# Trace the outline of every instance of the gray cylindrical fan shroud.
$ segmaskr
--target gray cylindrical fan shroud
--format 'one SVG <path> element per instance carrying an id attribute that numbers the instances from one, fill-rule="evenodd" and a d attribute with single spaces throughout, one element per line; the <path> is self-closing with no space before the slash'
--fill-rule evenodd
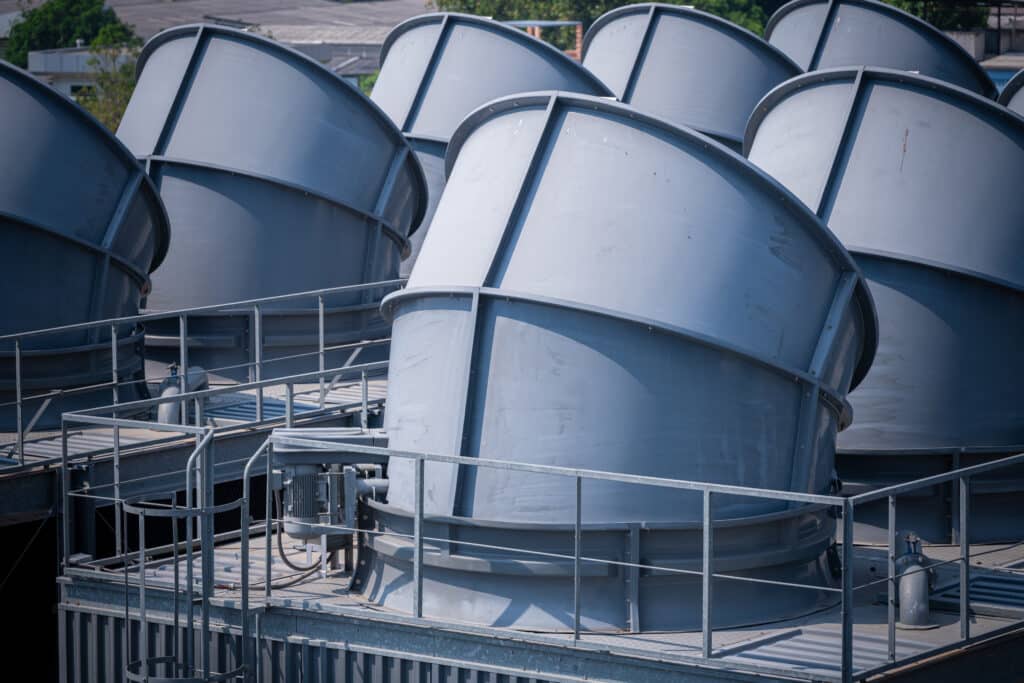
<path id="1" fill-rule="evenodd" d="M 786 191 L 740 158 L 707 138 L 595 97 L 537 94 L 497 100 L 467 118 L 448 150 L 449 183 L 408 289 L 387 298 L 383 307 L 395 318 L 386 423 L 392 448 L 822 493 L 831 484 L 833 436 L 847 419 L 844 394 L 869 368 L 876 338 L 872 303 L 851 258 L 822 224 Z M 425 510 L 444 526 L 436 535 L 463 538 L 471 532 L 498 545 L 570 549 L 575 490 L 571 479 L 428 463 L 425 468 Z M 536 576 L 515 563 L 549 561 L 515 554 L 493 553 L 494 575 L 442 555 L 474 556 L 470 547 L 440 548 L 429 573 L 427 612 L 446 618 L 535 629 L 565 629 L 572 566 L 554 561 Z M 831 581 L 820 562 L 835 523 L 823 510 L 792 509 L 780 502 L 721 496 L 714 501 L 714 518 L 735 520 L 716 560 L 738 572 L 821 585 Z M 671 566 L 700 567 L 700 494 L 584 480 L 581 513 L 596 553 L 622 546 L 632 524 L 655 529 L 640 543 L 639 556 Z M 664 601 L 643 598 L 638 617 L 644 628 L 693 628 L 700 580 L 644 574 L 637 585 L 641 593 L 663 591 Z M 819 607 L 823 595 L 791 590 L 754 600 L 747 586 L 732 583 L 714 618 L 720 624 L 777 618 Z M 410 595 L 396 580 L 408 567 L 408 556 L 384 541 L 371 540 L 372 561 L 362 578 L 372 600 L 407 611 Z M 618 570 L 590 566 L 584 612 L 585 628 L 626 628 Z M 389 505 L 376 511 L 376 524 L 399 531 L 407 526 L 414 495 L 411 463 L 391 461 Z M 755 616 L 748 607 L 754 603 L 767 607 Z"/>
<path id="2" fill-rule="evenodd" d="M 992 99 L 997 96 L 997 89 L 988 74 L 966 50 L 950 37 L 917 17 L 885 3 L 872 0 L 793 0 L 780 8 L 773 14 L 765 28 L 765 39 L 788 55 L 805 70 L 814 71 L 842 67 L 858 67 L 862 65 L 910 71 L 945 81 Z"/>
<path id="3" fill-rule="evenodd" d="M 1020 115 L 1024 115 L 1024 68 L 1015 74 L 1007 83 L 999 97 L 999 103 L 1003 105 L 1012 111 Z"/>
<path id="4" fill-rule="evenodd" d="M 746 142 L 747 156 L 817 211 L 854 255 L 869 281 L 877 303 L 882 333 L 874 369 L 850 398 L 857 422 L 839 437 L 840 476 L 850 489 L 913 478 L 978 461 L 984 455 L 1019 451 L 1024 443 L 1024 409 L 1017 398 L 1024 369 L 1024 248 L 1024 205 L 1012 201 L 1024 163 L 1024 120 L 990 101 L 933 79 L 882 69 L 841 69 L 810 74 L 784 84 L 767 96 L 751 119 Z M 1022 473 L 1004 472 L 995 480 L 981 479 L 972 506 L 972 540 L 997 540 L 1020 536 L 1024 507 L 1021 503 Z M 950 542 L 948 494 L 939 486 L 925 498 L 906 499 L 898 507 L 899 529 L 912 529 L 928 541 Z M 887 514 L 883 502 L 874 514 L 858 513 L 858 521 L 874 524 L 874 539 L 883 540 Z"/>
<path id="5" fill-rule="evenodd" d="M 692 127 L 739 151 L 749 115 L 763 96 L 778 84 L 804 72 L 789 57 L 754 34 L 724 19 L 691 8 L 651 3 L 617 8 L 599 17 L 588 31 L 584 41 L 583 64 L 612 88 L 617 98 L 643 112 L 663 118 L 677 125 Z"/>
<path id="6" fill-rule="evenodd" d="M 418 16 L 401 23 L 390 32 L 381 49 L 381 68 L 371 97 L 392 119 L 408 138 L 426 172 L 430 201 L 422 227 L 411 239 L 411 256 L 401 263 L 403 278 L 411 272 L 444 186 L 444 156 L 449 139 L 462 120 L 478 107 L 494 99 L 522 92 L 545 90 L 557 90 L 612 97 L 612 93 L 599 79 L 559 50 L 521 30 L 481 17 L 452 13 L 438 13 Z"/>
<path id="7" fill-rule="evenodd" d="M 150 310 L 169 310 L 396 278 L 407 237 L 421 221 L 426 205 L 426 187 L 422 171 L 401 134 L 382 111 L 356 89 L 318 63 L 269 39 L 216 26 L 184 26 L 160 33 L 148 42 L 139 59 L 139 81 L 117 134 L 147 164 L 167 206 L 176 236 L 147 304 Z M 317 349 L 317 300 L 308 299 L 264 305 L 265 358 Z M 249 360 L 241 350 L 252 328 L 243 310 L 237 316 L 203 317 L 193 331 L 200 332 L 191 361 L 210 367 Z M 328 297 L 328 344 L 386 336 L 388 327 L 372 309 L 384 292 Z M 310 356 L 292 365 L 268 364 L 263 377 L 313 369 L 317 358 Z M 154 329 L 155 345 L 178 333 L 173 320 L 166 328 Z M 330 316 L 330 311 L 362 305 L 363 309 Z"/>
<path id="8" fill-rule="evenodd" d="M 0 134 L 0 259 L 7 294 L 0 335 L 137 314 L 141 293 L 149 286 L 149 275 L 165 257 L 169 237 L 167 217 L 155 188 L 133 156 L 99 122 L 68 99 L 20 69 L 0 61 L 0 99 L 4 104 L 4 124 Z M 22 343 L 22 398 L 51 391 L 109 382 L 112 378 L 110 328 L 28 337 Z M 100 391 L 65 395 L 41 415 L 36 427 L 59 427 L 59 412 L 112 403 L 112 389 L 106 387 Z M 118 328 L 118 377 L 132 379 L 142 368 L 139 330 L 123 325 Z M 16 400 L 14 342 L 0 344 L 0 404 Z M 0 407 L 0 423 L 7 432 L 15 429 L 15 406 Z M 141 384 L 124 386 L 121 401 L 145 397 L 145 386 Z M 38 399 L 23 404 L 23 425 L 27 424 L 43 403 Z"/>

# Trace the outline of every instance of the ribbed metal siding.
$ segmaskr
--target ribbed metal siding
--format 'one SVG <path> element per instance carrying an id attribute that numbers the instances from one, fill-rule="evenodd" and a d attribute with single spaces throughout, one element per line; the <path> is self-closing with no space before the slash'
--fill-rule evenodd
<path id="1" fill-rule="evenodd" d="M 285 641 L 265 638 L 260 641 L 259 683 L 548 683 L 543 679 L 452 663 L 419 660 L 378 651 L 346 648 L 343 644 L 293 637 Z M 60 683 L 121 683 L 124 679 L 124 617 L 90 611 L 81 611 L 64 607 L 59 611 L 61 648 Z M 211 658 L 216 671 L 232 670 L 238 665 L 239 636 L 220 629 L 212 633 Z M 173 628 L 168 624 L 150 622 L 148 632 L 151 656 L 172 655 Z M 132 644 L 138 646 L 139 622 L 133 617 L 130 621 Z M 169 675 L 171 671 L 158 667 L 152 672 L 156 675 Z M 186 632 L 182 627 L 178 642 L 183 644 Z M 200 648 L 197 633 L 196 652 Z"/>

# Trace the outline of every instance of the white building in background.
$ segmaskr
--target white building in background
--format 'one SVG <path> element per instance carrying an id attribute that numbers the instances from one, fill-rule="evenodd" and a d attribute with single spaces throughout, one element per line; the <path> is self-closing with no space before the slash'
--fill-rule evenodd
<path id="1" fill-rule="evenodd" d="M 28 53 L 28 71 L 63 94 L 73 99 L 94 86 L 98 69 L 97 56 L 88 46 L 32 51 Z M 117 60 L 123 62 L 132 59 L 127 53 Z"/>

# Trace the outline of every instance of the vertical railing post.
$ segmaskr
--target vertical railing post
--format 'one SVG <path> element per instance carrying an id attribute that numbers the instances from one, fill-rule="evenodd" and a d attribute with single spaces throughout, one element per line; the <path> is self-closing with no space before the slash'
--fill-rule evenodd
<path id="1" fill-rule="evenodd" d="M 22 467 L 25 463 L 24 456 L 23 406 L 21 360 L 21 339 L 15 339 L 15 379 L 16 401 L 16 437 L 18 458 Z"/>
<path id="2" fill-rule="evenodd" d="M 179 363 L 180 369 L 179 384 L 181 395 L 187 393 L 188 388 L 187 384 L 188 368 L 189 363 L 187 338 L 188 336 L 188 322 L 186 314 L 179 314 Z M 180 401 L 180 420 L 181 424 L 188 424 L 187 417 L 187 401 Z"/>
<path id="3" fill-rule="evenodd" d="M 271 599 L 272 589 L 271 583 L 273 527 L 273 521 L 274 511 L 272 503 L 272 479 L 273 445 L 271 442 L 267 449 L 265 478 L 266 476 L 265 497 L 265 548 L 264 557 L 265 563 L 264 592 L 266 600 Z"/>
<path id="4" fill-rule="evenodd" d="M 703 536 L 702 551 L 702 655 L 705 659 L 712 657 L 713 645 L 711 619 L 712 614 L 713 538 L 712 511 L 712 492 L 706 488 L 703 492 L 702 521 Z"/>
<path id="5" fill-rule="evenodd" d="M 365 371 L 361 371 L 361 401 L 360 424 L 362 429 L 366 430 L 368 426 L 368 386 L 367 375 Z"/>
<path id="6" fill-rule="evenodd" d="M 960 556 L 960 602 L 959 606 L 960 620 L 960 635 L 962 640 L 966 640 L 970 637 L 969 604 L 970 553 L 968 520 L 969 514 L 970 482 L 968 477 L 959 477 L 959 534 Z"/>
<path id="7" fill-rule="evenodd" d="M 113 405 L 117 405 L 119 398 L 119 384 L 118 361 L 117 332 L 116 325 L 112 324 L 110 327 L 111 339 L 112 379 L 112 395 Z"/>
<path id="8" fill-rule="evenodd" d="M 578 475 L 575 478 L 575 508 L 574 531 L 574 554 L 573 577 L 573 607 L 574 611 L 573 626 L 574 641 L 578 641 L 580 637 L 581 612 L 581 539 L 582 505 L 582 477 Z"/>
<path id="9" fill-rule="evenodd" d="M 130 617 L 129 600 L 129 571 L 130 567 L 127 537 L 127 532 L 124 535 L 124 546 L 122 550 L 122 558 L 124 569 L 124 574 L 123 579 L 124 583 L 123 618 L 124 629 L 122 653 L 122 667 L 124 671 L 128 671 L 131 659 L 130 655 L 131 645 Z M 123 527 L 127 530 L 128 520 L 127 513 L 122 505 L 121 514 Z"/>
<path id="10" fill-rule="evenodd" d="M 194 671 L 194 646 L 195 642 L 194 625 L 194 534 L 193 514 L 195 509 L 194 489 L 192 483 L 192 459 L 187 462 L 186 471 L 186 507 L 189 512 L 189 516 L 185 518 L 186 538 L 186 588 L 187 592 L 186 609 L 186 641 L 184 649 L 184 669 L 187 675 L 192 675 Z"/>
<path id="11" fill-rule="evenodd" d="M 145 567 L 145 511 L 140 509 L 138 515 L 139 525 L 138 529 L 139 543 L 138 553 L 139 557 L 139 611 L 140 631 L 139 635 L 140 651 L 140 658 L 139 673 L 147 680 L 149 670 L 148 663 L 149 656 L 148 651 L 148 625 L 146 613 L 146 590 Z"/>
<path id="12" fill-rule="evenodd" d="M 120 552 L 122 532 L 121 517 L 117 512 L 121 505 L 120 474 L 120 457 L 119 426 L 115 424 L 112 429 L 113 433 L 113 484 L 115 519 L 115 546 L 116 552 Z M 116 325 L 112 324 L 110 329 L 111 337 L 112 376 L 113 386 L 112 390 L 113 406 L 112 417 L 117 418 L 117 407 L 119 400 L 119 388 L 118 355 Z"/>
<path id="13" fill-rule="evenodd" d="M 896 567 L 896 497 L 891 495 L 888 498 L 888 521 L 887 534 L 888 540 L 887 563 L 888 588 L 887 605 L 887 622 L 888 662 L 895 662 L 896 656 L 896 600 L 897 590 Z"/>
<path id="14" fill-rule="evenodd" d="M 253 308 L 254 332 L 254 340 L 253 338 L 255 361 L 255 378 L 258 383 L 262 380 L 263 372 L 263 348 L 262 317 L 260 305 L 256 304 Z M 262 422 L 263 418 L 263 405 L 264 397 L 263 386 L 257 387 L 257 422 Z"/>
<path id="15" fill-rule="evenodd" d="M 286 428 L 293 428 L 294 400 L 294 386 L 290 383 L 285 384 L 286 396 L 286 405 L 285 424 Z"/>
<path id="16" fill-rule="evenodd" d="M 174 657 L 175 668 L 181 657 L 179 650 L 180 612 L 179 604 L 180 600 L 180 578 L 178 536 L 178 520 L 177 516 L 171 516 L 172 528 L 172 554 L 174 591 L 173 592 L 173 623 L 171 651 Z M 171 510 L 177 512 L 177 493 L 172 493 L 170 496 Z M 173 675 L 177 674 L 176 668 Z"/>
<path id="17" fill-rule="evenodd" d="M 845 683 L 851 683 L 853 679 L 853 614 L 854 606 L 853 573 L 854 506 L 849 499 L 844 499 L 842 511 L 842 519 L 843 535 L 841 565 L 842 588 L 841 627 L 841 680 Z"/>
<path id="18" fill-rule="evenodd" d="M 199 502 L 201 526 L 201 539 L 200 537 L 202 596 L 201 615 L 202 625 L 201 638 L 202 673 L 205 678 L 211 677 L 210 643 L 211 639 L 210 622 L 210 600 L 213 592 L 214 554 L 213 542 L 214 536 L 214 515 L 211 511 L 215 505 L 214 494 L 214 441 L 211 439 L 199 455 L 202 474 L 201 496 Z"/>
<path id="19" fill-rule="evenodd" d="M 324 372 L 326 367 L 325 360 L 325 312 L 324 295 L 318 295 L 318 357 L 319 383 L 319 407 L 321 410 L 325 408 L 326 397 Z"/>
<path id="20" fill-rule="evenodd" d="M 417 458 L 415 462 L 414 501 L 415 512 L 414 525 L 414 539 L 413 600 L 414 604 L 413 615 L 419 619 L 423 616 L 423 528 L 424 506 L 424 462 L 423 458 Z"/>
<path id="21" fill-rule="evenodd" d="M 61 426 L 61 497 L 61 519 L 62 536 L 61 540 L 62 556 L 61 561 L 63 566 L 67 567 L 67 561 L 70 556 L 70 540 L 71 532 L 70 509 L 70 498 L 69 493 L 70 483 L 69 460 L 68 430 L 66 421 L 62 417 Z"/>
<path id="22" fill-rule="evenodd" d="M 249 642 L 249 580 L 249 529 L 250 525 L 249 516 L 249 472 L 247 467 L 244 472 L 243 493 L 240 509 L 241 533 L 240 579 L 241 587 L 241 609 L 240 664 L 243 669 L 243 681 L 251 681 L 251 674 L 247 666 Z"/>

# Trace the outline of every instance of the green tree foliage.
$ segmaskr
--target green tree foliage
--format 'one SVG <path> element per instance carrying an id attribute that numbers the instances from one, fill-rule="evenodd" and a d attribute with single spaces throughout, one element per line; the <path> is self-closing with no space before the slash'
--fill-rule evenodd
<path id="1" fill-rule="evenodd" d="M 103 26 L 92 41 L 89 64 L 95 73 L 95 83 L 92 88 L 77 97 L 79 103 L 112 131 L 116 131 L 133 92 L 136 82 L 136 64 L 142 40 L 127 26 L 119 22 Z"/>
<path id="2" fill-rule="evenodd" d="M 92 54 L 89 63 L 95 74 L 94 85 L 76 97 L 79 104 L 91 113 L 110 130 L 116 132 L 135 87 L 136 81 L 136 63 L 139 49 L 137 43 L 113 46 L 93 46 Z"/>
<path id="3" fill-rule="evenodd" d="M 104 6 L 104 0 L 49 0 L 36 7 L 23 10 L 23 18 L 11 28 L 5 58 L 18 66 L 27 67 L 28 51 L 75 46 L 78 39 L 89 45 L 104 31 L 108 37 L 133 34 L 131 29 L 120 22 L 114 11 Z"/>
<path id="4" fill-rule="evenodd" d="M 379 74 L 379 69 L 370 74 L 362 75 L 358 77 L 358 83 L 361 90 L 366 96 L 370 96 Z"/>
<path id="5" fill-rule="evenodd" d="M 433 0 L 436 8 L 443 11 L 463 12 L 491 17 L 498 20 L 581 20 L 586 28 L 599 16 L 610 10 L 623 5 L 634 4 L 635 0 Z M 766 16 L 760 4 L 752 0 L 668 0 L 674 4 L 684 4 L 725 18 L 758 34 L 763 33 Z M 572 46 L 574 37 L 571 31 L 547 32 L 543 36 L 564 49 Z"/>
<path id="6" fill-rule="evenodd" d="M 79 103 L 112 131 L 116 131 L 133 92 L 136 82 L 136 64 L 142 41 L 126 26 L 120 22 L 103 26 L 92 42 L 89 64 L 95 73 L 95 85 L 77 98 Z"/>
<path id="7" fill-rule="evenodd" d="M 968 30 L 986 27 L 989 13 L 988 7 L 968 4 L 952 4 L 945 2 L 922 0 L 884 0 L 892 5 L 917 16 L 941 30 Z"/>

